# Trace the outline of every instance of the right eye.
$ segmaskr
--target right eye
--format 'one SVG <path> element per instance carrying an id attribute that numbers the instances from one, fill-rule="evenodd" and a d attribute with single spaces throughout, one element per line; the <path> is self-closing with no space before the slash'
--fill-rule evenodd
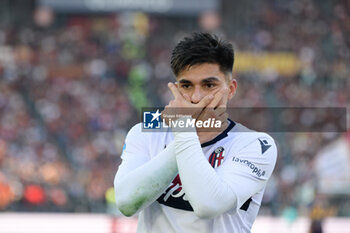
<path id="1" fill-rule="evenodd" d="M 185 84 L 181 85 L 181 88 L 185 89 L 189 89 L 190 87 L 190 85 L 188 84 Z"/>

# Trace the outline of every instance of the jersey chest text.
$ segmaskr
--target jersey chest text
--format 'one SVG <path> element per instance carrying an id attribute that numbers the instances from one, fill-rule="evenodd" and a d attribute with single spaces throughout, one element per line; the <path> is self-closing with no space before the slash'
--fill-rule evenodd
<path id="1" fill-rule="evenodd" d="M 171 183 L 166 190 L 157 200 L 159 203 L 167 206 L 188 211 L 193 211 L 193 209 L 191 205 L 186 197 L 186 195 L 182 186 L 181 180 L 179 175 L 177 175 Z M 215 168 L 216 168 L 222 164 L 224 160 L 224 148 L 220 146 L 216 149 L 214 151 L 209 157 L 208 161 L 214 169 Z M 252 200 L 250 197 L 241 207 L 240 209 L 245 211 L 248 209 L 249 205 Z"/>
<path id="2" fill-rule="evenodd" d="M 164 205 L 179 209 L 190 211 L 194 211 L 188 200 L 186 197 L 186 195 L 182 186 L 181 180 L 179 175 L 177 175 L 171 183 L 166 190 L 157 200 L 160 204 L 164 204 Z M 209 157 L 208 161 L 214 169 L 215 168 L 216 168 L 222 164 L 224 160 L 224 147 L 220 146 L 212 152 L 212 153 Z"/>

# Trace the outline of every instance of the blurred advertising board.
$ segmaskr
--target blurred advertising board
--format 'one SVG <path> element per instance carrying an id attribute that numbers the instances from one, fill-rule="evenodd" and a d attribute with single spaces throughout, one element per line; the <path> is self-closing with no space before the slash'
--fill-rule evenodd
<path id="1" fill-rule="evenodd" d="M 77 233 L 81 232 L 86 233 L 136 233 L 137 225 L 137 218 L 116 217 L 103 214 L 75 214 L 39 213 L 0 213 L 0 233 Z M 291 222 L 284 218 L 280 217 L 262 216 L 258 216 L 252 228 L 252 233 L 309 233 L 310 221 L 307 217 L 300 217 Z M 323 223 L 324 233 L 347 233 L 350 226 L 350 218 L 326 218 Z"/>
<path id="2" fill-rule="evenodd" d="M 85 13 L 104 12 L 109 13 L 127 11 L 140 11 L 150 13 L 184 15 L 195 15 L 205 11 L 218 10 L 220 1 L 216 0 L 190 0 L 192 1 L 184 0 L 73 0 L 39 0 L 39 5 L 49 7 L 58 12 L 71 13 Z"/>
<path id="3" fill-rule="evenodd" d="M 319 192 L 319 193 L 330 194 L 350 195 L 350 138 L 343 136 L 325 147 L 318 153 L 315 159 L 315 170 L 316 170 Z"/>
<path id="4" fill-rule="evenodd" d="M 250 52 L 238 51 L 235 57 L 235 63 L 234 68 L 235 72 L 239 73 L 250 72 L 254 71 L 257 72 L 274 72 L 277 74 L 292 76 L 298 73 L 302 67 L 302 63 L 296 54 L 288 52 L 276 52 L 256 53 Z"/>

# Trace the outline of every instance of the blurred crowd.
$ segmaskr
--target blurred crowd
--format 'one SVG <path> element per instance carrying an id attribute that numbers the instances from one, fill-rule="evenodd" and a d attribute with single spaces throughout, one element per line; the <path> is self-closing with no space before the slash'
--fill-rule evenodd
<path id="1" fill-rule="evenodd" d="M 167 89 L 167 82 L 174 80 L 169 64 L 171 49 L 178 39 L 194 30 L 205 30 L 226 35 L 226 39 L 233 41 L 236 51 L 249 51 L 254 53 L 283 51 L 295 54 L 301 62 L 301 67 L 294 75 L 282 75 L 277 72 L 252 72 L 235 74 L 239 84 L 237 93 L 229 107 L 348 107 L 350 100 L 350 83 L 347 79 L 350 74 L 350 6 L 348 1 L 327 4 L 309 0 L 258 3 L 248 28 L 239 29 L 223 27 L 224 31 L 201 23 L 189 23 L 189 27 L 181 28 L 174 18 L 147 15 L 140 13 L 128 13 L 109 16 L 70 16 L 62 23 L 44 27 L 0 27 L 0 210 L 11 211 L 35 211 L 106 212 L 106 208 L 114 202 L 109 192 L 119 163 L 125 136 L 130 127 L 140 121 L 141 107 L 164 106 L 171 99 L 171 94 Z M 274 133 L 279 149 L 279 159 L 263 200 L 262 214 L 279 215 L 292 208 L 300 214 L 306 214 L 318 194 L 314 158 L 323 147 L 343 135 L 338 133 L 280 133 Z M 338 215 L 350 215 L 349 208 L 342 208 L 343 203 L 335 203 Z"/>

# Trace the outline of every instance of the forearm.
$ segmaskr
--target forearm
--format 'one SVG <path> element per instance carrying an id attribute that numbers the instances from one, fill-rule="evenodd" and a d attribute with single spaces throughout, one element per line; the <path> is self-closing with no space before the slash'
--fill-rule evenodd
<path id="1" fill-rule="evenodd" d="M 118 208 L 124 215 L 129 216 L 133 215 L 138 211 L 155 201 L 168 186 L 177 174 L 177 166 L 174 151 L 174 144 L 170 143 L 166 149 L 159 153 L 156 157 L 145 164 L 126 174 L 117 174 L 114 183 L 116 195 L 116 203 Z"/>
<path id="2" fill-rule="evenodd" d="M 174 145 L 178 169 L 186 196 L 194 210 L 195 214 L 200 217 L 212 217 L 218 214 L 225 212 L 230 209 L 235 207 L 236 203 L 236 195 L 231 189 L 229 185 L 224 182 L 210 165 L 204 155 L 197 136 L 195 132 L 189 133 L 175 133 Z"/>

